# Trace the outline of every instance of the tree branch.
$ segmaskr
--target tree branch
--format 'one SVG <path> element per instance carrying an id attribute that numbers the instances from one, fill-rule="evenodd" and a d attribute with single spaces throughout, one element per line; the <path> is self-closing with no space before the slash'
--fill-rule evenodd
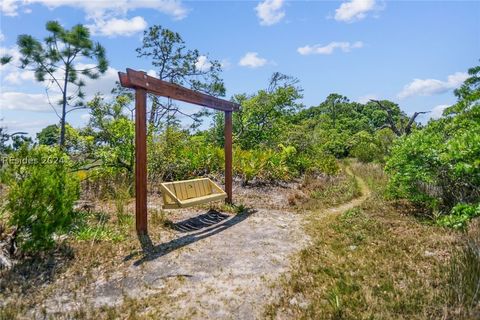
<path id="1" fill-rule="evenodd" d="M 380 101 L 371 99 L 370 101 L 374 102 L 375 103 L 383 110 L 387 112 L 387 116 L 388 126 L 397 136 L 401 136 L 403 134 L 398 129 L 395 124 L 392 111 L 391 109 L 383 105 Z"/>
<path id="2" fill-rule="evenodd" d="M 422 111 L 420 112 L 415 112 L 409 120 L 405 128 L 405 135 L 409 135 L 411 132 L 411 128 L 414 123 L 414 122 L 418 115 L 422 114 L 426 114 L 430 112 L 431 111 Z"/>

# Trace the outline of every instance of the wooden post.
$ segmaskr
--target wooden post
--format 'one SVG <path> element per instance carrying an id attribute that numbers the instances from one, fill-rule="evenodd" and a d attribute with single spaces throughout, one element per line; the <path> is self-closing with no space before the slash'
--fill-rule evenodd
<path id="1" fill-rule="evenodd" d="M 147 228 L 147 161 L 146 138 L 147 129 L 146 126 L 146 90 L 142 88 L 137 88 L 135 92 L 136 109 L 135 110 L 135 177 L 136 199 L 136 226 L 137 234 L 141 235 L 145 235 L 148 233 Z"/>
<path id="2" fill-rule="evenodd" d="M 233 202 L 232 195 L 233 194 L 232 185 L 233 180 L 232 177 L 232 111 L 225 111 L 225 125 L 224 130 L 225 142 L 224 146 L 225 158 L 225 191 L 227 194 L 226 203 L 230 204 Z"/>

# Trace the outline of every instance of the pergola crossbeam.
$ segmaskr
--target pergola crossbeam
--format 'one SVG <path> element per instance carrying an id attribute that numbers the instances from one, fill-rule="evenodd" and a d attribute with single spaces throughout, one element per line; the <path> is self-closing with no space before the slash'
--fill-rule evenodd
<path id="1" fill-rule="evenodd" d="M 167 97 L 173 99 L 214 109 L 221 111 L 235 111 L 239 110 L 239 105 L 230 101 L 211 96 L 197 91 L 191 90 L 175 84 L 158 79 L 148 75 L 144 72 L 127 69 L 127 74 L 119 72 L 119 76 L 122 86 L 132 88 L 142 88 L 155 95 Z"/>

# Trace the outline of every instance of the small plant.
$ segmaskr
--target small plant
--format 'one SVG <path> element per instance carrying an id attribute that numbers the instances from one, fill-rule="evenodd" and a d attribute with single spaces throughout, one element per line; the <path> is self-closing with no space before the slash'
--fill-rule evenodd
<path id="1" fill-rule="evenodd" d="M 209 209 L 213 209 L 217 211 L 230 213 L 235 214 L 239 214 L 245 211 L 246 209 L 245 205 L 241 204 L 232 204 L 222 203 L 219 203 L 215 204 L 211 204 Z"/>
<path id="2" fill-rule="evenodd" d="M 120 186 L 115 190 L 114 196 L 114 200 L 116 211 L 118 216 L 125 215 L 125 208 L 130 198 L 130 187 Z"/>
<path id="3" fill-rule="evenodd" d="M 167 217 L 167 212 L 163 210 L 152 210 L 151 217 L 151 221 L 153 225 L 155 225 L 163 227 L 171 227 L 173 223 Z"/>
<path id="4" fill-rule="evenodd" d="M 100 224 L 96 226 L 87 226 L 79 230 L 76 235 L 76 239 L 83 241 L 91 241 L 95 242 L 100 241 L 108 241 L 119 242 L 123 240 L 124 236 L 112 229 L 108 226 L 104 224 Z"/>
<path id="5" fill-rule="evenodd" d="M 476 205 L 470 205 L 461 203 L 453 207 L 450 215 L 443 216 L 436 220 L 438 225 L 455 229 L 465 229 L 469 221 L 475 217 L 480 216 L 480 204 Z"/>
<path id="6" fill-rule="evenodd" d="M 104 212 L 95 212 L 91 213 L 83 212 L 78 214 L 74 225 L 75 229 L 74 234 L 76 239 L 82 241 L 90 241 L 94 242 L 103 241 L 111 241 L 116 242 L 121 241 L 125 238 L 122 233 L 115 229 L 113 229 L 113 225 L 107 223 L 110 221 L 110 215 Z"/>
<path id="7" fill-rule="evenodd" d="M 344 212 L 342 216 L 343 219 L 348 219 L 359 216 L 361 213 L 361 209 L 357 207 L 350 209 Z"/>
<path id="8" fill-rule="evenodd" d="M 330 306 L 332 307 L 333 311 L 333 319 L 341 319 L 343 318 L 344 310 L 341 299 L 339 295 L 339 292 L 337 288 L 335 288 L 328 293 L 328 295 L 327 299 Z"/>
<path id="9" fill-rule="evenodd" d="M 76 175 L 70 172 L 71 162 L 68 156 L 58 148 L 45 146 L 31 147 L 25 144 L 22 148 L 13 154 L 8 160 L 8 164 L 3 173 L 2 180 L 8 185 L 8 192 L 4 209 L 9 217 L 9 224 L 16 227 L 18 231 L 18 241 L 24 251 L 33 251 L 51 248 L 54 244 L 54 235 L 66 231 L 72 220 L 74 202 L 79 198 L 79 181 Z"/>

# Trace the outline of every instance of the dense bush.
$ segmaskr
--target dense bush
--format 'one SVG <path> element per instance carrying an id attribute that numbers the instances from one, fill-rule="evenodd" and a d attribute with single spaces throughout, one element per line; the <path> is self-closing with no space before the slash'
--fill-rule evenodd
<path id="1" fill-rule="evenodd" d="M 7 160 L 2 175 L 3 182 L 7 185 L 8 191 L 6 198 L 6 203 L 3 209 L 7 216 L 9 224 L 17 228 L 18 234 L 18 241 L 25 251 L 32 251 L 50 248 L 54 243 L 54 235 L 66 230 L 72 220 L 73 206 L 79 195 L 79 183 L 76 175 L 70 172 L 71 162 L 68 156 L 58 148 L 45 146 L 31 147 L 24 145 L 21 149 L 11 155 Z"/>
<path id="2" fill-rule="evenodd" d="M 471 82 L 467 80 L 461 92 L 470 92 L 470 94 L 458 95 L 459 99 L 458 103 L 447 110 L 448 114 L 438 120 L 431 120 L 424 129 L 415 131 L 410 135 L 399 140 L 393 148 L 392 154 L 387 163 L 386 169 L 391 177 L 389 188 L 392 195 L 396 197 L 406 198 L 412 201 L 425 205 L 434 211 L 447 214 L 455 207 L 452 213 L 452 221 L 465 214 L 457 214 L 459 203 L 474 205 L 480 202 L 480 97 L 478 85 L 479 79 L 474 73 L 470 79 L 477 78 L 476 82 Z M 455 222 L 450 223 L 445 220 L 446 224 L 456 226 Z"/>

